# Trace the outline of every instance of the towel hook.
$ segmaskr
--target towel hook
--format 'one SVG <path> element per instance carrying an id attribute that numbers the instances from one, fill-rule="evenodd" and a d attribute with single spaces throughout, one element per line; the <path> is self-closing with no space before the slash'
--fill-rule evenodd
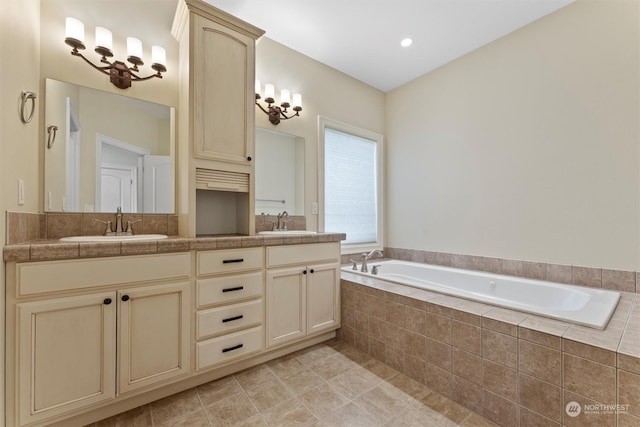
<path id="1" fill-rule="evenodd" d="M 51 149 L 55 141 L 57 129 L 59 128 L 55 125 L 51 125 L 47 127 L 48 138 L 47 141 L 47 149 Z"/>
<path id="2" fill-rule="evenodd" d="M 26 91 L 21 91 L 21 95 L 20 118 L 23 123 L 28 123 L 32 120 L 35 110 L 35 100 L 37 96 L 34 92 Z M 29 100 L 31 100 L 31 110 L 27 118 L 25 109 L 26 105 Z"/>

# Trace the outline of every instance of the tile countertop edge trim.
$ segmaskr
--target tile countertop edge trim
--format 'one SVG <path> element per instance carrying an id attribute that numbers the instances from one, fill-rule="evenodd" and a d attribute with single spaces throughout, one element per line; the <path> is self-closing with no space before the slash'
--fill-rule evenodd
<path id="1" fill-rule="evenodd" d="M 305 236 L 303 240 L 298 236 L 279 236 L 275 238 L 260 236 L 232 236 L 187 238 L 176 236 L 172 236 L 167 239 L 157 241 L 156 249 L 151 251 L 148 247 L 143 248 L 135 242 L 118 242 L 117 246 L 112 242 L 91 242 L 75 243 L 61 242 L 57 240 L 45 240 L 13 245 L 7 245 L 3 247 L 3 262 L 20 262 L 88 258 L 111 256 L 134 255 L 154 253 L 185 252 L 192 250 L 205 250 L 239 248 L 299 244 L 339 242 L 346 239 L 346 233 L 319 233 L 315 235 Z M 119 250 L 114 250 L 119 244 Z M 135 250 L 136 246 L 142 250 Z"/>

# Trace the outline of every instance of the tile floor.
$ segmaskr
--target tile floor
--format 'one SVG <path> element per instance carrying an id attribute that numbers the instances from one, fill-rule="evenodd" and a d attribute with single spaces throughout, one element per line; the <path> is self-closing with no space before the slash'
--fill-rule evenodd
<path id="1" fill-rule="evenodd" d="M 116 426 L 136 427 L 185 426 L 278 426 L 341 427 L 408 426 L 413 427 L 448 426 L 479 427 L 496 425 L 358 350 L 342 341 L 332 340 L 203 385 L 101 421 L 89 427 Z"/>

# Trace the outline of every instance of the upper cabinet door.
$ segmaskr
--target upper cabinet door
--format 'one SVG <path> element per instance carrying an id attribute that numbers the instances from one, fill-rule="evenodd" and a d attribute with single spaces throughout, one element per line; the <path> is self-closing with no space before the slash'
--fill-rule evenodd
<path id="1" fill-rule="evenodd" d="M 255 43 L 254 39 L 217 23 L 196 15 L 193 20 L 193 85 L 194 113 L 193 117 L 194 133 L 194 155 L 199 158 L 250 165 L 252 161 L 255 120 L 255 96 L 254 92 L 255 72 Z"/>

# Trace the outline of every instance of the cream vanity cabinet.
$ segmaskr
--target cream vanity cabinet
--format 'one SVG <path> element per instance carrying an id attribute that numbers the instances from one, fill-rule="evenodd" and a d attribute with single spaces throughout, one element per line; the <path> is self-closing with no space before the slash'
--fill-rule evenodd
<path id="1" fill-rule="evenodd" d="M 43 425 L 84 409 L 91 408 L 157 384 L 167 383 L 189 373 L 190 291 L 189 287 L 190 257 L 188 253 L 137 256 L 7 264 L 7 348 L 16 350 L 7 354 L 7 396 L 14 396 L 7 406 L 7 425 Z"/>
<path id="2" fill-rule="evenodd" d="M 196 258 L 197 266 L 195 330 L 195 368 L 199 371 L 222 365 L 264 350 L 264 330 L 263 326 L 264 308 L 264 249 L 260 247 L 235 249 L 204 251 L 197 252 Z"/>
<path id="3" fill-rule="evenodd" d="M 179 43 L 179 96 L 178 183 L 177 188 L 187 193 L 179 196 L 179 227 L 187 236 L 231 234 L 252 235 L 255 229 L 254 208 L 255 86 L 255 41 L 265 32 L 200 0 L 179 0 L 172 28 L 172 34 Z M 207 216 L 217 205 L 218 215 L 214 217 Z M 203 218 L 195 219 L 199 212 Z"/>
<path id="4" fill-rule="evenodd" d="M 266 280 L 267 292 L 267 347 L 273 347 L 319 333 L 337 329 L 340 323 L 339 312 L 339 290 L 340 268 L 339 263 L 340 249 L 339 242 L 296 245 L 272 246 L 266 248 L 267 276 Z"/>

